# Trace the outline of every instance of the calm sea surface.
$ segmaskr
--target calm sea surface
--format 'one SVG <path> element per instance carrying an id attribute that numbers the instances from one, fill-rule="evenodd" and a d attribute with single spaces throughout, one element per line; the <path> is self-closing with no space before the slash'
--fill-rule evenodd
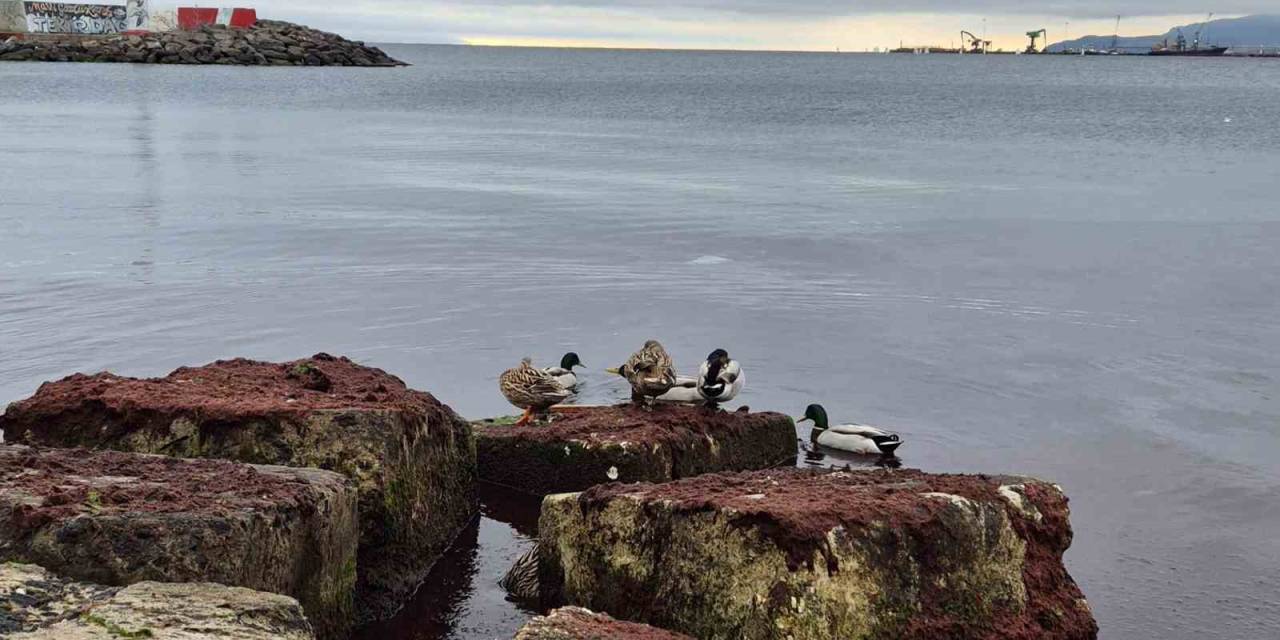
<path id="1" fill-rule="evenodd" d="M 603 373 L 650 337 L 660 337 L 688 371 L 714 347 L 727 347 L 749 370 L 748 405 L 794 413 L 819 400 L 837 417 L 893 427 L 905 434 L 904 463 L 929 470 L 1028 473 L 1060 482 L 1071 497 L 1076 538 L 1067 559 L 1109 639 L 1274 638 L 1280 636 L 1280 71 L 1276 61 L 1049 57 L 980 57 L 583 51 L 389 46 L 416 66 L 394 70 L 196 68 L 0 63 L 0 403 L 28 396 L 42 381 L 78 371 L 158 376 L 178 366 L 234 356 L 285 360 L 327 350 L 387 369 L 473 418 L 511 412 L 496 389 L 496 375 L 528 354 L 547 364 L 572 348 L 590 365 L 586 400 L 618 400 L 624 391 Z M 484 639 L 509 636 L 527 614 L 505 601 L 495 583 L 532 534 L 529 504 L 489 494 L 484 519 L 466 534 L 420 601 L 372 637 Z"/>

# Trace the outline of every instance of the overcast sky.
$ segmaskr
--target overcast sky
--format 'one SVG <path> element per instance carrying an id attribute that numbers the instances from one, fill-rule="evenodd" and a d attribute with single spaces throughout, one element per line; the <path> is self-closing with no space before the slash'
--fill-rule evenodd
<path id="1" fill-rule="evenodd" d="M 354 0 L 320 3 L 309 0 L 259 0 L 248 5 L 257 7 L 260 17 L 292 20 L 369 41 L 536 45 L 821 50 L 859 50 L 905 44 L 954 45 L 962 28 L 983 35 L 1008 49 L 1025 45 L 1024 31 L 1047 28 L 1052 41 L 1089 34 L 1108 35 L 1114 31 L 1116 13 L 1122 14 L 1121 35 L 1161 34 L 1174 25 L 1204 20 L 1204 8 L 1211 5 L 1221 17 L 1280 12 L 1280 0 L 1077 0 L 692 0 L 680 2 L 669 0 Z"/>

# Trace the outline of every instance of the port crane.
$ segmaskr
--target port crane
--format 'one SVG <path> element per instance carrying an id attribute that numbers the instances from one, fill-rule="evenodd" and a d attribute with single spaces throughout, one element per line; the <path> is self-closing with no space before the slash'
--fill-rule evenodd
<path id="1" fill-rule="evenodd" d="M 980 53 L 985 54 L 990 48 L 992 41 L 979 38 L 970 32 L 961 30 L 961 53 Z"/>
<path id="2" fill-rule="evenodd" d="M 1024 53 L 1033 54 L 1039 53 L 1041 52 L 1037 46 L 1037 39 L 1043 38 L 1047 46 L 1047 30 L 1042 28 L 1042 29 L 1035 31 L 1030 31 L 1025 34 L 1030 38 L 1030 43 Z"/>

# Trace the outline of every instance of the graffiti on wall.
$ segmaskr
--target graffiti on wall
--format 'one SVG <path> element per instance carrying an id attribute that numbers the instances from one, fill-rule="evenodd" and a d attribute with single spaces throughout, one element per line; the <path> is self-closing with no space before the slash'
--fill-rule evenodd
<path id="1" fill-rule="evenodd" d="M 49 2 L 29 2 L 25 2 L 26 31 L 33 33 L 62 33 L 99 34 L 120 33 L 128 29 L 125 6 L 86 4 L 65 4 Z"/>
<path id="2" fill-rule="evenodd" d="M 144 31 L 150 28 L 150 14 L 147 0 L 127 0 L 126 9 L 127 28 L 131 31 Z"/>

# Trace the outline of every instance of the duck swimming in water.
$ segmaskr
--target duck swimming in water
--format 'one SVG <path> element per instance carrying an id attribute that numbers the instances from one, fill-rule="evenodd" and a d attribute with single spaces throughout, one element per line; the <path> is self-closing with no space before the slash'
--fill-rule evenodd
<path id="1" fill-rule="evenodd" d="M 543 368 L 543 371 L 556 378 L 559 383 L 565 388 L 572 391 L 576 391 L 579 383 L 579 379 L 573 370 L 576 367 L 584 366 L 581 362 L 577 353 L 570 352 L 565 354 L 562 358 L 559 366 Z"/>
<path id="2" fill-rule="evenodd" d="M 508 370 L 501 375 L 499 381 L 500 390 L 504 396 L 512 405 L 525 410 L 524 414 L 515 425 L 526 425 L 537 415 L 543 415 L 553 406 L 573 397 L 573 392 L 562 385 L 556 378 L 545 371 L 532 366 L 531 358 L 524 358 L 518 367 Z"/>
<path id="3" fill-rule="evenodd" d="M 715 349 L 701 366 L 697 382 L 697 391 L 708 407 L 713 407 L 731 401 L 740 393 L 745 383 L 745 377 L 739 363 L 731 358 L 725 349 Z"/>
<path id="4" fill-rule="evenodd" d="M 899 436 L 875 427 L 851 424 L 829 426 L 827 413 L 821 405 L 812 404 L 807 407 L 805 415 L 796 422 L 812 421 L 814 425 L 811 437 L 812 442 L 817 445 L 857 454 L 891 456 L 904 443 Z"/>
<path id="5" fill-rule="evenodd" d="M 647 399 L 660 397 L 670 391 L 677 381 L 677 376 L 671 358 L 663 346 L 657 340 L 649 340 L 620 367 L 608 369 L 609 373 L 622 376 L 628 381 L 632 389 L 632 400 L 635 404 L 643 406 L 647 404 Z"/>

